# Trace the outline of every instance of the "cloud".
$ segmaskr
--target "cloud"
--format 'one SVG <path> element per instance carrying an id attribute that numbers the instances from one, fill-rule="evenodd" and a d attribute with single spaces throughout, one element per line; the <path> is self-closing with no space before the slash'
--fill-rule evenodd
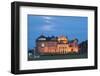
<path id="1" fill-rule="evenodd" d="M 54 31 L 55 29 L 54 30 L 54 25 L 52 23 L 52 19 L 54 18 L 47 16 L 45 16 L 43 17 L 45 25 L 44 24 L 41 28 L 41 30 L 46 31 Z"/>
<path id="2" fill-rule="evenodd" d="M 43 18 L 47 20 L 49 20 L 53 18 L 51 17 L 46 17 L 48 16 L 44 17 Z"/>
<path id="3" fill-rule="evenodd" d="M 46 23 L 51 23 L 51 21 L 49 20 L 45 20 Z"/>
<path id="4" fill-rule="evenodd" d="M 54 31 L 54 29 L 55 31 L 54 26 L 50 25 L 44 25 L 42 28 L 43 31 Z"/>

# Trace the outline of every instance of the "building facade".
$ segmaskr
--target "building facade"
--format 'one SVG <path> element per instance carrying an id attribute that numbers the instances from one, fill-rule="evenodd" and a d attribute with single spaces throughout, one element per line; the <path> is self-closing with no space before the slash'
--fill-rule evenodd
<path id="1" fill-rule="evenodd" d="M 78 40 L 76 39 L 69 41 L 68 42 L 68 38 L 64 36 L 60 36 L 56 37 L 52 36 L 53 37 L 47 37 L 43 35 L 39 36 L 36 40 L 36 49 L 38 52 L 38 53 L 42 55 L 47 54 L 61 54 L 74 53 L 72 52 L 78 53 L 79 52 L 78 41 Z"/>

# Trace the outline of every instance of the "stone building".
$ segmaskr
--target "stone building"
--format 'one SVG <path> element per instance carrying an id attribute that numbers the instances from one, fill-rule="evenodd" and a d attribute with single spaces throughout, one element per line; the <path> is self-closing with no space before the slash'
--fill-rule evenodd
<path id="1" fill-rule="evenodd" d="M 38 52 L 38 53 L 42 55 L 47 54 L 61 54 L 74 53 L 72 52 L 78 53 L 79 49 L 78 44 L 78 40 L 76 39 L 69 41 L 68 42 L 68 38 L 64 36 L 60 36 L 56 37 L 52 36 L 53 37 L 47 37 L 43 35 L 39 36 L 36 40 L 36 49 Z"/>

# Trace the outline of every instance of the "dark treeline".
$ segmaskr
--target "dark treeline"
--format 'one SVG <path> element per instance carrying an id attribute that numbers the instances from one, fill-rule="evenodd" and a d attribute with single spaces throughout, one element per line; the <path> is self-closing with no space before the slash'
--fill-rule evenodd
<path id="1" fill-rule="evenodd" d="M 88 53 L 88 41 L 86 41 L 88 40 L 84 41 L 79 44 L 80 52 L 78 53 Z"/>

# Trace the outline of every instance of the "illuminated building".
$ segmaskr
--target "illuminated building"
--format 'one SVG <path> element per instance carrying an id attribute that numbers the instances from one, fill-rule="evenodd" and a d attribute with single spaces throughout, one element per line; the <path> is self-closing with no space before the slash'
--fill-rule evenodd
<path id="1" fill-rule="evenodd" d="M 69 41 L 68 42 L 68 38 L 64 36 L 60 36 L 56 37 L 52 36 L 53 37 L 47 37 L 43 35 L 39 36 L 36 40 L 36 50 L 37 50 L 39 54 L 43 55 L 46 54 L 44 55 L 49 54 L 61 54 L 74 53 L 78 53 L 79 49 L 78 44 L 78 40 L 76 39 Z"/>

